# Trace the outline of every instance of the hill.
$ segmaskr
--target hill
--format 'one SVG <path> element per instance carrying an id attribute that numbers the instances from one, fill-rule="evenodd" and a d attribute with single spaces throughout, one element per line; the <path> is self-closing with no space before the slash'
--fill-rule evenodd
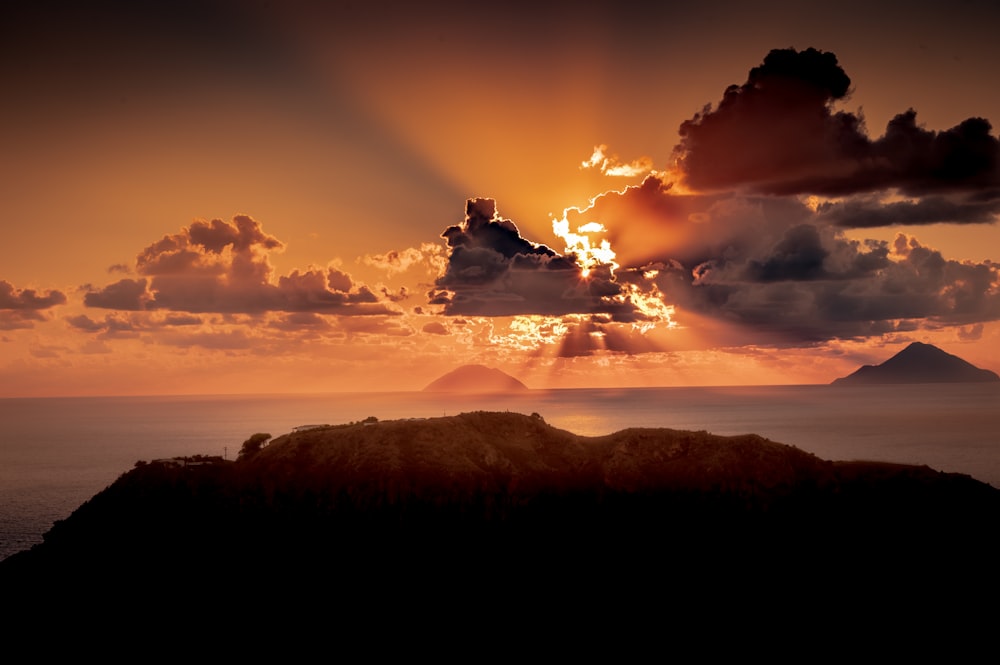
<path id="1" fill-rule="evenodd" d="M 978 368 L 964 360 L 929 344 L 914 342 L 892 357 L 879 365 L 866 365 L 847 376 L 836 379 L 832 384 L 841 385 L 900 384 L 909 383 L 936 383 L 991 382 L 1000 381 L 1000 376 L 989 370 Z"/>
<path id="2" fill-rule="evenodd" d="M 434 392 L 495 393 L 523 391 L 528 390 L 527 386 L 517 379 L 497 369 L 476 364 L 462 366 L 440 377 L 425 387 L 423 391 Z"/>
<path id="3" fill-rule="evenodd" d="M 833 462 L 752 434 L 727 437 L 668 429 L 631 429 L 589 438 L 550 426 L 538 415 L 477 412 L 448 417 L 348 424 L 288 433 L 234 462 L 209 458 L 140 463 L 48 531 L 42 544 L 0 562 L 0 585 L 10 608 L 36 603 L 82 608 L 69 619 L 82 621 L 90 598 L 114 598 L 124 612 L 148 621 L 163 598 L 183 598 L 188 612 L 243 612 L 258 621 L 260 612 L 307 610 L 320 600 L 356 616 L 377 616 L 381 626 L 413 626 L 424 614 L 402 608 L 434 598 L 458 599 L 450 611 L 457 616 L 502 618 L 502 600 L 524 604 L 517 613 L 536 611 L 524 600 L 542 594 L 545 612 L 594 611 L 610 607 L 644 607 L 643 598 L 677 603 L 782 598 L 794 608 L 809 599 L 826 602 L 810 595 L 810 585 L 864 597 L 872 588 L 885 595 L 946 581 L 948 589 L 982 589 L 972 583 L 997 561 L 995 526 L 1000 516 L 1000 491 L 969 477 L 923 467 L 870 462 Z"/>

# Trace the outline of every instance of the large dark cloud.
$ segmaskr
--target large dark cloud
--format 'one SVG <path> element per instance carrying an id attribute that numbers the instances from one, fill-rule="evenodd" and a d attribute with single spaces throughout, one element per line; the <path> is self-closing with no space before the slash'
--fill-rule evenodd
<path id="1" fill-rule="evenodd" d="M 355 283 L 349 275 L 335 267 L 309 269 L 275 277 L 267 253 L 284 247 L 278 239 L 265 233 L 258 222 L 247 216 L 241 215 L 228 222 L 216 219 L 209 222 L 197 221 L 176 234 L 166 236 L 142 250 L 135 261 L 139 279 L 125 278 L 84 295 L 84 304 L 90 307 L 135 311 L 163 309 L 191 313 L 222 313 L 305 312 L 348 315 L 393 315 L 398 313 L 385 305 L 368 286 Z"/>
<path id="2" fill-rule="evenodd" d="M 449 254 L 445 272 L 437 280 L 428 298 L 431 304 L 443 305 L 444 314 L 484 316 L 593 314 L 607 314 L 619 321 L 634 321 L 645 317 L 615 280 L 609 265 L 597 266 L 586 275 L 572 256 L 561 255 L 545 245 L 533 243 L 522 237 L 514 222 L 499 217 L 493 199 L 468 199 L 464 223 L 447 228 L 442 235 L 447 241 Z"/>
<path id="3" fill-rule="evenodd" d="M 746 341 L 787 344 L 808 343 L 837 338 L 857 338 L 929 325 L 963 325 L 1000 318 L 1000 275 L 997 264 L 953 261 L 905 236 L 896 243 L 848 239 L 836 215 L 909 214 L 890 205 L 882 213 L 878 199 L 870 197 L 811 209 L 796 197 L 766 195 L 678 195 L 651 175 L 642 185 L 598 197 L 590 208 L 566 214 L 574 226 L 593 222 L 606 227 L 614 249 L 627 248 L 616 257 L 623 266 L 615 272 L 618 285 L 635 285 L 641 293 L 650 293 L 654 284 L 666 303 L 678 307 L 676 320 L 684 326 L 686 312 L 741 326 Z M 935 206 L 948 204 L 949 198 L 936 196 L 900 205 L 922 207 L 930 219 Z M 581 336 L 576 347 L 589 340 Z"/>
<path id="4" fill-rule="evenodd" d="M 929 322 L 939 325 L 961 325 L 1000 319 L 1000 264 L 963 262 L 945 259 L 939 251 L 921 246 L 915 239 L 900 235 L 891 248 L 887 242 L 847 240 L 830 229 L 801 224 L 790 228 L 770 246 L 761 245 L 748 255 L 719 257 L 690 269 L 677 261 L 618 271 L 620 281 L 653 281 L 668 301 L 681 309 L 678 318 L 683 324 L 685 311 L 694 312 L 744 327 L 748 340 L 788 343 L 816 342 L 838 338 L 860 338 L 903 330 L 912 330 Z"/>
<path id="5" fill-rule="evenodd" d="M 822 222 L 845 228 L 868 228 L 901 225 L 921 225 L 942 223 L 965 224 L 993 223 L 1000 212 L 1000 197 L 993 200 L 978 200 L 937 195 L 932 195 L 923 198 L 886 202 L 877 197 L 869 196 L 852 197 L 842 201 L 821 203 L 817 211 Z"/>
<path id="6" fill-rule="evenodd" d="M 793 49 L 771 50 L 761 65 L 752 69 L 745 84 L 729 86 L 717 106 L 707 108 L 682 124 L 674 156 L 688 186 L 699 190 L 740 189 L 782 194 L 804 193 L 838 195 L 895 188 L 910 194 L 992 190 L 992 199 L 1000 193 L 1000 145 L 988 120 L 973 117 L 941 133 L 920 128 L 912 108 L 891 119 L 882 138 L 873 141 L 867 136 L 861 116 L 833 109 L 834 103 L 844 98 L 850 90 L 850 79 L 837 62 L 835 54 L 809 49 L 800 52 Z"/>
<path id="7" fill-rule="evenodd" d="M 708 107 L 682 125 L 675 155 L 684 193 L 656 174 L 639 185 L 597 196 L 586 210 L 569 209 L 563 220 L 568 227 L 602 227 L 617 255 L 616 283 L 650 293 L 654 285 L 666 303 L 677 307 L 677 321 L 684 326 L 686 312 L 737 326 L 748 342 L 799 344 L 842 338 L 858 338 L 939 325 L 967 326 L 1000 319 L 1000 265 L 951 260 L 901 233 L 896 242 L 851 240 L 843 230 L 903 225 L 995 223 L 1000 215 L 1000 144 L 987 120 L 974 117 L 940 133 L 919 127 L 913 109 L 895 116 L 880 139 L 868 138 L 862 116 L 834 109 L 851 92 L 851 81 L 831 52 L 785 49 L 770 52 L 761 65 L 752 69 L 743 85 L 729 87 L 716 107 Z M 586 349 L 588 340 L 580 334 L 576 347 Z M 807 200 L 807 193 L 826 197 Z"/>

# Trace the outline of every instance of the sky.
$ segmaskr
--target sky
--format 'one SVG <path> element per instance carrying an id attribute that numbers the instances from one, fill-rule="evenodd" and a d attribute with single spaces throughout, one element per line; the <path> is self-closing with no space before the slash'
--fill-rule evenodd
<path id="1" fill-rule="evenodd" d="M 277 393 L 419 389 L 450 369 L 472 362 L 500 368 L 534 388 L 681 386 L 827 383 L 865 364 L 879 364 L 914 340 L 932 343 L 981 367 L 1000 371 L 1000 161 L 1000 41 L 994 38 L 1000 10 L 991 2 L 687 3 L 440 3 L 188 0 L 137 3 L 114 0 L 78 2 L 6 2 L 0 10 L 0 224 L 0 396 Z"/>

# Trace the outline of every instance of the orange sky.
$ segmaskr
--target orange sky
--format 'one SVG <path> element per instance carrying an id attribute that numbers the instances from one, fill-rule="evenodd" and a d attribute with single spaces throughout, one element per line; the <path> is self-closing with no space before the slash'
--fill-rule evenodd
<path id="1" fill-rule="evenodd" d="M 159 9 L 111 0 L 3 7 L 0 70 L 6 87 L 0 111 L 3 241 L 0 245 L 0 396 L 37 395 L 416 390 L 457 365 L 474 362 L 502 368 L 534 387 L 825 383 L 866 363 L 879 363 L 914 339 L 933 343 L 982 367 L 1000 371 L 1000 228 L 1000 154 L 994 122 L 1000 117 L 998 15 L 991 3 L 909 2 L 903 11 L 850 1 L 825 10 L 788 3 L 707 2 L 684 9 L 637 4 L 435 3 L 417 9 L 396 3 L 318 3 L 172 2 Z"/>

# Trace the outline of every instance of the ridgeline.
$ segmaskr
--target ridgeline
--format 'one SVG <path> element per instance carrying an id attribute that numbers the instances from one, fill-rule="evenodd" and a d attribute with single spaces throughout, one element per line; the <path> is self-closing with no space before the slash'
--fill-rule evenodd
<path id="1" fill-rule="evenodd" d="M 366 597 L 435 582 L 435 588 L 473 584 L 498 592 L 507 585 L 592 585 L 611 576 L 615 585 L 666 585 L 675 593 L 686 584 L 742 585 L 762 583 L 793 586 L 816 571 L 855 583 L 876 571 L 884 585 L 895 573 L 917 569 L 960 577 L 997 560 L 995 528 L 1000 516 L 1000 491 L 966 476 L 915 466 L 868 462 L 833 462 L 755 435 L 723 437 L 707 433 L 664 429 L 628 429 L 604 436 L 584 437 L 549 426 L 538 414 L 474 412 L 450 417 L 319 426 L 286 434 L 263 445 L 268 436 L 257 436 L 236 462 L 209 458 L 140 463 L 48 531 L 42 544 L 0 562 L 0 583 L 8 589 L 127 588 L 140 579 L 144 590 L 166 591 L 187 579 L 252 580 L 258 589 L 334 589 L 338 597 Z"/>

